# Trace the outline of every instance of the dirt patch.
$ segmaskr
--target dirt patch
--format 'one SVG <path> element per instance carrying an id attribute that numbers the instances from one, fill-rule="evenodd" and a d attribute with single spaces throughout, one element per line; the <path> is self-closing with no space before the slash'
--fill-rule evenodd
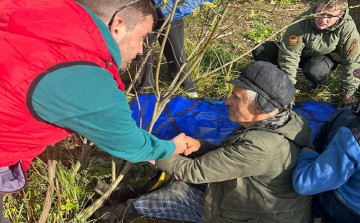
<path id="1" fill-rule="evenodd" d="M 247 52 L 263 39 L 277 32 L 288 25 L 292 23 L 297 16 L 310 7 L 310 5 L 306 3 L 299 3 L 283 5 L 279 4 L 273 4 L 257 1 L 249 1 L 251 2 L 232 6 L 230 10 L 231 16 L 226 21 L 220 33 L 221 37 L 217 40 L 227 44 L 234 49 L 238 49 L 243 52 Z M 276 40 L 280 41 L 283 33 L 282 31 L 271 38 L 271 40 Z"/>
<path id="2" fill-rule="evenodd" d="M 357 8 L 350 8 L 350 13 L 350 14 L 354 20 L 354 22 L 355 22 L 357 26 L 357 30 L 359 31 L 360 29 L 360 7 L 355 7 Z M 360 5 L 360 4 L 359 0 L 349 0 L 349 5 L 350 7 L 352 6 L 356 6 Z"/>

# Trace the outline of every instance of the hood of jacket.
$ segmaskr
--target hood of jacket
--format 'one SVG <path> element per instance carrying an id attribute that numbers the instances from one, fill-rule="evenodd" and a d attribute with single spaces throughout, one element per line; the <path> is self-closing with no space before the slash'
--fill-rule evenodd
<path id="1" fill-rule="evenodd" d="M 271 132 L 279 134 L 290 140 L 295 142 L 299 147 L 310 146 L 309 139 L 311 132 L 311 128 L 306 119 L 297 113 L 291 110 L 281 110 L 278 114 L 267 119 L 256 123 L 252 126 L 247 129 L 250 130 L 266 130 L 267 132 Z"/>

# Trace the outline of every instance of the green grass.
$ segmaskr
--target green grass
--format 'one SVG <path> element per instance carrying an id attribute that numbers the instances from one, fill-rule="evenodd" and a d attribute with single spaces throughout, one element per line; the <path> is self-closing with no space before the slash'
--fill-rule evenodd
<path id="1" fill-rule="evenodd" d="M 228 81 L 235 78 L 239 76 L 240 71 L 245 65 L 249 63 L 248 57 L 239 61 L 233 62 L 231 65 L 221 69 L 215 73 L 205 78 L 201 78 L 203 74 L 211 71 L 233 60 L 237 55 L 233 53 L 229 47 L 225 43 L 217 42 L 214 46 L 209 49 L 204 56 L 202 61 L 194 72 L 193 76 L 195 80 L 196 79 L 200 78 L 200 80 L 197 84 L 198 90 L 202 97 L 221 98 L 226 97 L 231 94 L 232 88 L 231 84 L 227 84 L 227 80 Z"/>
<path id="2" fill-rule="evenodd" d="M 307 2 L 316 2 L 316 0 L 274 0 L 273 3 L 277 3 L 283 5 L 287 5 L 296 3 Z M 270 0 L 255 0 L 257 1 L 267 3 L 265 2 L 270 2 Z"/>
<path id="3" fill-rule="evenodd" d="M 245 33 L 245 37 L 252 41 L 257 42 L 262 40 L 267 37 L 268 37 L 272 34 L 273 28 L 266 26 L 263 22 L 259 22 L 255 24 L 254 24 L 251 31 Z"/>

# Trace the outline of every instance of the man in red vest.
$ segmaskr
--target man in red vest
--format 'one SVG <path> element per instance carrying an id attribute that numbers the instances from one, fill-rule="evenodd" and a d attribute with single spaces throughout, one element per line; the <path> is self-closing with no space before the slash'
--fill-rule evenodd
<path id="1" fill-rule="evenodd" d="M 115 0 L 83 1 L 79 4 L 72 0 L 1 0 L 0 5 L 0 111 L 0 193 L 12 193 L 20 190 L 27 184 L 25 173 L 34 157 L 42 153 L 47 145 L 53 144 L 65 138 L 72 132 L 78 132 L 93 142 L 101 149 L 115 156 L 133 162 L 156 160 L 182 153 L 187 149 L 193 148 L 192 139 L 181 134 L 170 140 L 161 140 L 138 127 L 132 118 L 127 99 L 123 91 L 125 86 L 118 75 L 119 70 L 124 70 L 135 56 L 142 53 L 142 42 L 144 37 L 151 32 L 156 16 L 155 11 L 149 0 Z"/>

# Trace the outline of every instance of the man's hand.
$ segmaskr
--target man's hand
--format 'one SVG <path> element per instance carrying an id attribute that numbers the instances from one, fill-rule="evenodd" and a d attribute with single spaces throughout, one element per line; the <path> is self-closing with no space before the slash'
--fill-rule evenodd
<path id="1" fill-rule="evenodd" d="M 150 160 L 152 161 L 148 161 L 151 165 L 155 165 L 156 164 L 156 160 Z"/>
<path id="2" fill-rule="evenodd" d="M 357 100 L 354 95 L 350 94 L 345 94 L 342 99 L 339 105 L 339 107 L 352 107 L 356 106 L 357 102 Z"/>
<path id="3" fill-rule="evenodd" d="M 184 151 L 184 155 L 187 156 L 194 152 L 198 151 L 200 147 L 201 146 L 199 141 L 191 137 L 187 136 L 186 135 L 185 140 L 187 145 L 187 149 Z"/>
<path id="4" fill-rule="evenodd" d="M 184 154 L 185 156 L 189 155 L 193 152 L 197 151 L 200 147 L 200 142 L 192 137 L 186 136 L 183 132 L 172 139 L 176 146 L 176 148 L 173 154 L 173 155 Z"/>
<path id="5" fill-rule="evenodd" d="M 289 104 L 284 106 L 286 108 L 292 110 L 294 105 L 295 105 L 295 97 Z"/>
<path id="6" fill-rule="evenodd" d="M 187 148 L 189 146 L 187 146 L 185 138 L 187 136 L 183 133 L 180 133 L 180 134 L 173 138 L 172 141 L 175 143 L 176 147 L 176 148 L 173 154 L 171 155 L 176 155 L 184 153 L 184 152 Z"/>
<path id="7" fill-rule="evenodd" d="M 307 147 L 305 147 L 301 149 L 303 150 L 301 151 L 313 151 L 313 150 Z"/>

